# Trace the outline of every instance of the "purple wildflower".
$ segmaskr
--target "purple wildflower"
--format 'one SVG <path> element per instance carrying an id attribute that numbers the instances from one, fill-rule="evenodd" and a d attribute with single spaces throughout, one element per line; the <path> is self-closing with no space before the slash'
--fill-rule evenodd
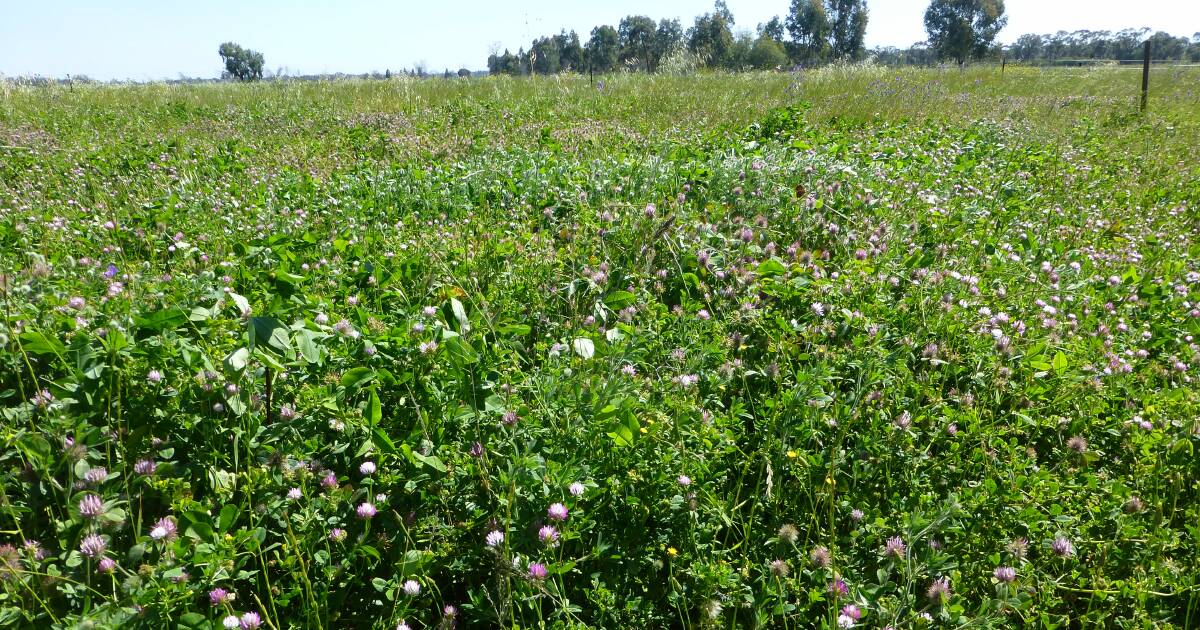
<path id="1" fill-rule="evenodd" d="M 150 532 L 150 537 L 155 540 L 165 540 L 170 541 L 176 539 L 177 530 L 177 526 L 173 518 L 168 516 L 158 520 Z"/>
<path id="2" fill-rule="evenodd" d="M 211 590 L 208 595 L 211 605 L 218 606 L 234 600 L 235 596 L 224 589 L 219 587 L 218 587 Z"/>
<path id="3" fill-rule="evenodd" d="M 81 553 L 88 558 L 94 558 L 102 555 L 106 552 L 107 544 L 103 538 L 96 534 L 90 534 L 81 541 L 79 548 Z"/>
<path id="4" fill-rule="evenodd" d="M 103 503 L 99 496 L 92 494 L 87 494 L 79 502 L 79 513 L 86 518 L 97 518 L 104 510 Z"/>
<path id="5" fill-rule="evenodd" d="M 927 591 L 927 597 L 932 601 L 939 604 L 943 604 L 949 600 L 951 595 L 951 591 L 949 579 L 945 577 L 940 577 L 933 580 Z"/>
<path id="6" fill-rule="evenodd" d="M 848 586 L 844 580 L 840 578 L 835 578 L 830 584 L 828 588 L 829 592 L 841 597 L 847 596 L 849 592 Z"/>

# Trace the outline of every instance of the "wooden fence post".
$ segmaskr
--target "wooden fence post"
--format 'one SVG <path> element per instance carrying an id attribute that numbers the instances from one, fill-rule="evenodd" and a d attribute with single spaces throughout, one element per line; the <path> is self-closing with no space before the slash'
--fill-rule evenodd
<path id="1" fill-rule="evenodd" d="M 1144 44 L 1144 57 L 1143 62 L 1142 85 L 1141 100 L 1140 107 L 1141 111 L 1145 111 L 1148 104 L 1148 99 L 1149 79 L 1151 60 L 1151 43 L 1148 39 Z"/>

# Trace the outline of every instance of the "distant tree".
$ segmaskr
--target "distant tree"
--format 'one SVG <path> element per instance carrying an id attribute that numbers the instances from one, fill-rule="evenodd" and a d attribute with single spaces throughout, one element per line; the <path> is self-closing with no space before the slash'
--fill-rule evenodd
<path id="1" fill-rule="evenodd" d="M 792 57 L 794 61 L 806 65 L 813 65 L 821 62 L 828 56 L 829 50 L 828 38 L 831 30 L 831 26 L 823 4 L 820 0 L 792 0 L 789 13 L 785 19 L 786 28 L 791 38 Z"/>
<path id="2" fill-rule="evenodd" d="M 561 69 L 566 70 L 572 70 L 578 72 L 584 71 L 586 67 L 586 61 L 584 49 L 576 32 L 573 30 L 568 33 L 562 32 L 555 37 L 559 40 L 560 50 L 560 59 Z"/>
<path id="3" fill-rule="evenodd" d="M 466 78 L 471 76 L 471 71 L 464 67 L 457 70 L 457 76 L 461 78 Z"/>
<path id="4" fill-rule="evenodd" d="M 751 56 L 756 39 L 756 37 L 747 31 L 743 31 L 734 35 L 732 44 L 726 53 L 722 66 L 727 69 L 737 71 L 748 69 L 752 67 Z"/>
<path id="5" fill-rule="evenodd" d="M 962 67 L 969 59 L 981 59 L 989 50 L 996 36 L 1007 22 L 1003 0 L 932 0 L 925 13 L 924 23 L 929 36 L 929 43 L 941 59 L 952 59 Z"/>
<path id="6" fill-rule="evenodd" d="M 715 0 L 714 7 L 714 15 L 723 18 L 727 25 L 732 26 L 735 24 L 734 16 L 728 7 L 726 2 L 723 0 Z"/>
<path id="7" fill-rule="evenodd" d="M 677 49 L 683 46 L 684 34 L 682 27 L 678 19 L 661 19 L 658 25 L 652 47 L 652 71 L 657 71 L 663 61 Z"/>
<path id="8" fill-rule="evenodd" d="M 489 56 L 488 63 L 489 73 L 493 75 L 504 74 L 514 75 L 521 74 L 521 65 L 518 56 L 513 55 L 508 49 L 505 49 L 502 55 L 494 53 Z"/>
<path id="9" fill-rule="evenodd" d="M 527 52 L 522 46 L 514 57 L 513 64 L 510 73 L 514 75 L 528 75 L 531 71 L 531 63 L 532 59 L 531 54 Z"/>
<path id="10" fill-rule="evenodd" d="M 561 41 L 555 37 L 545 37 L 534 40 L 531 48 L 532 60 L 532 69 L 534 73 L 543 74 L 552 74 L 557 73 L 562 69 L 561 54 Z"/>
<path id="11" fill-rule="evenodd" d="M 787 65 L 788 61 L 788 56 L 780 42 L 764 33 L 755 40 L 749 55 L 748 62 L 751 67 L 762 70 L 775 68 Z"/>
<path id="12" fill-rule="evenodd" d="M 865 51 L 864 40 L 868 17 L 867 0 L 826 0 L 826 11 L 830 26 L 830 49 L 834 58 L 854 60 L 861 59 Z"/>
<path id="13" fill-rule="evenodd" d="M 1153 34 L 1148 40 L 1151 44 L 1152 55 L 1156 59 L 1165 60 L 1180 61 L 1186 58 L 1190 42 L 1187 38 L 1181 37 L 1175 37 L 1165 32 L 1160 31 Z"/>
<path id="14" fill-rule="evenodd" d="M 781 44 L 785 41 L 785 27 L 783 21 L 777 16 L 775 16 L 765 24 L 760 24 L 758 28 L 758 34 L 772 39 Z"/>
<path id="15" fill-rule="evenodd" d="M 616 29 L 608 25 L 594 27 L 586 47 L 586 53 L 590 66 L 590 71 L 598 73 L 610 72 L 616 68 L 619 56 L 619 37 Z"/>
<path id="16" fill-rule="evenodd" d="M 696 18 L 694 25 L 687 33 L 687 44 L 690 51 L 702 59 L 709 67 L 729 66 L 733 61 L 730 54 L 734 43 L 731 29 L 732 17 L 723 1 L 717 0 L 714 13 L 707 13 Z"/>
<path id="17" fill-rule="evenodd" d="M 261 79 L 263 74 L 264 58 L 261 53 L 243 48 L 239 45 L 231 42 L 227 42 L 220 45 L 218 52 L 222 59 L 225 67 L 222 78 L 231 78 L 241 81 L 252 81 Z"/>
<path id="18" fill-rule="evenodd" d="M 1027 34 L 1019 37 L 1014 44 L 1009 47 L 1008 53 L 1012 58 L 1025 63 L 1030 62 L 1039 58 L 1043 51 L 1043 40 L 1040 35 L 1032 34 Z"/>
<path id="19" fill-rule="evenodd" d="M 633 60 L 644 70 L 648 72 L 652 70 L 652 54 L 656 32 L 656 25 L 653 19 L 646 16 L 628 16 L 622 19 L 618 27 L 619 43 L 620 50 L 619 57 L 622 62 Z"/>

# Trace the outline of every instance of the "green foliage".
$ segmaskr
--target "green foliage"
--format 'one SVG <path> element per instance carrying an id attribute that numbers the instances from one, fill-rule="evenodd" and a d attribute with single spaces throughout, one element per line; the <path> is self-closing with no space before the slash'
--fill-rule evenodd
<path id="1" fill-rule="evenodd" d="M 654 52 L 658 46 L 655 41 L 657 30 L 656 24 L 651 18 L 644 16 L 628 16 L 621 20 L 618 28 L 619 46 L 619 58 L 623 63 L 630 64 L 644 71 L 653 71 Z"/>
<path id="2" fill-rule="evenodd" d="M 724 4 L 718 0 L 716 11 L 696 17 L 694 25 L 687 32 L 687 44 L 689 51 L 701 59 L 710 67 L 718 68 L 725 67 L 735 67 L 736 60 L 733 54 L 734 40 L 731 28 L 733 23 L 732 18 Z"/>
<path id="3" fill-rule="evenodd" d="M 789 13 L 786 19 L 786 25 L 795 52 L 793 56 L 794 60 L 805 65 L 815 65 L 824 61 L 830 53 L 829 37 L 831 32 L 831 25 L 822 0 L 792 0 Z"/>
<path id="4" fill-rule="evenodd" d="M 941 59 L 951 59 L 961 66 L 971 59 L 981 59 L 986 55 L 999 31 L 1008 23 L 1003 0 L 932 0 L 925 13 L 924 20 L 930 46 Z"/>
<path id="5" fill-rule="evenodd" d="M 782 45 L 777 41 L 763 34 L 756 39 L 749 54 L 748 63 L 752 68 L 764 70 L 787 66 L 788 58 Z"/>
<path id="6" fill-rule="evenodd" d="M 615 69 L 619 60 L 620 46 L 619 34 L 612 26 L 604 25 L 594 28 L 585 48 L 585 54 L 587 58 L 590 72 L 603 73 L 609 72 Z"/>
<path id="7" fill-rule="evenodd" d="M 864 40 L 868 19 L 868 8 L 865 0 L 828 0 L 827 5 L 830 27 L 830 49 L 835 59 L 855 61 L 862 59 L 865 53 Z"/>
<path id="8" fill-rule="evenodd" d="M 264 62 L 264 58 L 261 53 L 243 48 L 239 45 L 231 42 L 220 44 L 219 51 L 225 69 L 223 73 L 223 78 L 231 78 L 241 81 L 254 81 L 262 78 Z"/>
<path id="9" fill-rule="evenodd" d="M 859 627 L 1188 627 L 1194 625 L 1200 488 L 1197 484 L 1200 254 L 1195 225 L 1200 136 L 1194 69 L 1174 69 L 1141 115 L 1130 92 L 1137 70 L 902 70 L 834 65 L 803 74 L 610 75 L 600 92 L 585 77 L 369 82 L 12 89 L 0 117 L 19 158 L 0 160 L 0 624 L 17 627 L 223 627 L 228 615 L 259 614 L 265 627 L 751 627 L 833 627 L 859 613 Z"/>

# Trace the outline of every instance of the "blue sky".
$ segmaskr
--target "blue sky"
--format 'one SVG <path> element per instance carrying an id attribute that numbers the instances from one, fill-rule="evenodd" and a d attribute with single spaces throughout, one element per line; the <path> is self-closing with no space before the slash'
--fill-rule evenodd
<path id="1" fill-rule="evenodd" d="M 352 0 L 104 0 L 0 0 L 0 53 L 0 75 L 86 75 L 99 79 L 151 80 L 181 76 L 212 77 L 221 72 L 217 46 L 228 39 L 264 53 L 268 70 L 286 69 L 291 73 L 360 72 L 411 67 L 422 61 L 430 71 L 463 67 L 482 69 L 492 45 L 518 49 L 534 37 L 573 28 L 584 37 L 595 24 L 616 24 L 628 14 L 681 18 L 686 29 L 695 15 L 711 10 L 712 0 L 591 0 L 444 1 Z M 1188 36 L 1200 30 L 1200 0 L 1007 0 L 1009 23 L 1000 40 L 1011 41 L 1022 33 L 1080 29 L 1113 30 L 1140 25 Z M 928 0 L 868 0 L 871 12 L 867 44 L 905 46 L 925 38 L 921 17 Z M 790 0 L 727 0 L 739 28 L 753 29 L 756 24 L 785 13 Z"/>

